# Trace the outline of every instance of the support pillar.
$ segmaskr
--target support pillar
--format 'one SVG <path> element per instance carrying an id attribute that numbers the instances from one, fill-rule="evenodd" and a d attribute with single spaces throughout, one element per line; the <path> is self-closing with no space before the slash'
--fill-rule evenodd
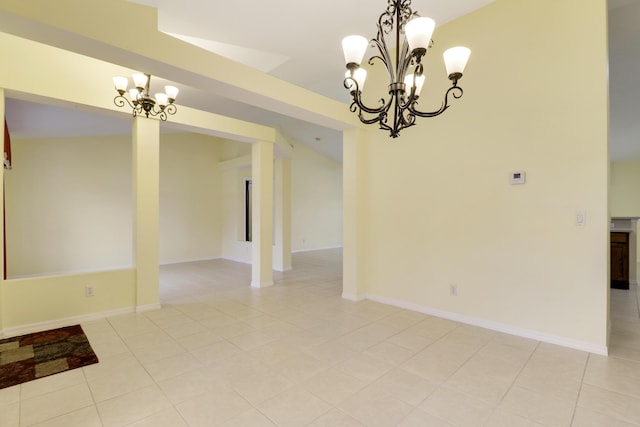
<path id="1" fill-rule="evenodd" d="M 272 143 L 264 142 L 257 142 L 252 144 L 252 279 L 251 286 L 257 288 L 273 286 L 272 255 L 273 233 L 273 209 L 274 147 Z"/>
<path id="2" fill-rule="evenodd" d="M 159 121 L 138 116 L 133 121 L 132 149 L 133 209 L 134 218 L 133 225 L 133 247 L 134 264 L 136 271 L 136 311 L 140 312 L 160 308 L 159 275 L 159 127 Z"/>
<path id="3" fill-rule="evenodd" d="M 366 132 L 357 128 L 343 131 L 343 294 L 343 298 L 353 300 L 359 300 L 364 298 L 366 293 L 365 276 L 365 257 L 367 224 L 365 188 L 367 181 L 365 162 L 366 148 Z"/>
<path id="4" fill-rule="evenodd" d="M 274 225 L 275 239 L 274 237 L 273 269 L 277 271 L 289 271 L 292 269 L 291 254 L 291 159 L 283 157 L 275 159 L 275 166 L 274 213 L 275 211 Z"/>

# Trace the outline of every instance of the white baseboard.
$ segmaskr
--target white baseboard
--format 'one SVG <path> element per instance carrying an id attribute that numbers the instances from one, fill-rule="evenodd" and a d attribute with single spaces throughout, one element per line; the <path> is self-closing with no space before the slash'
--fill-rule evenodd
<path id="1" fill-rule="evenodd" d="M 275 271 L 282 272 L 286 272 L 291 271 L 294 269 L 291 267 L 289 267 L 281 269 L 279 268 L 273 267 L 273 270 Z"/>
<path id="2" fill-rule="evenodd" d="M 142 313 L 156 310 L 161 309 L 161 304 L 159 303 L 153 303 L 155 304 L 151 304 L 140 306 L 136 306 L 135 312 L 138 313 Z"/>
<path id="3" fill-rule="evenodd" d="M 630 285 L 636 285 L 636 286 L 638 285 L 638 281 L 636 280 L 630 280 Z"/>
<path id="4" fill-rule="evenodd" d="M 223 258 L 219 256 L 220 257 L 200 258 L 196 259 L 174 260 L 162 262 L 161 261 L 160 266 L 186 263 L 199 262 L 209 261 L 221 259 Z"/>
<path id="5" fill-rule="evenodd" d="M 274 284 L 274 282 L 253 282 L 252 280 L 251 285 L 251 287 L 254 288 L 263 288 L 272 287 Z"/>
<path id="6" fill-rule="evenodd" d="M 246 264 L 252 264 L 252 261 L 250 260 L 237 258 L 229 257 L 224 257 L 224 256 L 219 259 L 222 259 L 235 262 Z"/>
<path id="7" fill-rule="evenodd" d="M 359 295 L 344 293 L 343 291 L 342 298 L 351 301 L 358 302 L 367 299 L 367 296 L 365 295 Z"/>
<path id="8" fill-rule="evenodd" d="M 293 250 L 290 252 L 295 253 L 310 252 L 317 251 L 335 249 L 341 249 L 344 247 L 341 245 L 339 246 L 334 246 L 324 247 L 299 249 Z"/>
<path id="9" fill-rule="evenodd" d="M 476 318 L 442 310 L 435 309 L 399 300 L 375 295 L 367 294 L 355 296 L 346 296 L 343 293 L 343 298 L 352 299 L 348 297 L 354 297 L 353 301 L 358 301 L 363 299 L 367 299 L 385 304 L 426 314 L 470 325 L 531 339 L 600 355 L 608 356 L 608 349 L 606 345 L 599 345 L 536 331 L 526 329 L 491 321 Z"/>
<path id="10" fill-rule="evenodd" d="M 0 338 L 5 337 L 11 337 L 58 328 L 102 319 L 110 317 L 133 313 L 136 311 L 134 307 L 125 308 L 83 315 L 64 318 L 41 322 L 39 322 L 6 328 L 0 331 Z"/>

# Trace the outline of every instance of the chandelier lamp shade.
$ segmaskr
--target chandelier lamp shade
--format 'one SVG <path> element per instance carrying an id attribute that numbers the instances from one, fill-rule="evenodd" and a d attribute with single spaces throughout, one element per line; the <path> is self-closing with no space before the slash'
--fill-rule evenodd
<path id="1" fill-rule="evenodd" d="M 345 37 L 342 42 L 347 71 L 345 75 L 344 86 L 350 92 L 352 99 L 350 110 L 358 115 L 361 122 L 367 124 L 378 124 L 380 129 L 389 131 L 392 138 L 398 137 L 401 130 L 414 125 L 417 117 L 436 117 L 449 108 L 450 96 L 458 100 L 463 94 L 463 89 L 458 85 L 470 55 L 470 50 L 465 47 L 453 47 L 444 52 L 444 59 L 448 77 L 452 84 L 444 94 L 444 100 L 440 108 L 432 112 L 421 111 L 417 106 L 425 80 L 424 68 L 422 62 L 423 57 L 433 45 L 432 36 L 436 23 L 432 18 L 421 17 L 411 9 L 411 0 L 388 0 L 387 8 L 378 19 L 376 37 L 369 41 L 363 36 L 353 35 Z M 369 58 L 368 64 L 372 66 L 379 60 L 386 68 L 389 78 L 388 99 L 380 99 L 380 104 L 375 106 L 366 106 L 361 98 L 368 73 L 361 65 L 369 45 L 375 49 L 374 55 Z M 393 33 L 395 37 L 395 58 L 393 58 L 387 40 Z"/>
<path id="2" fill-rule="evenodd" d="M 114 104 L 119 107 L 124 107 L 128 105 L 132 110 L 133 117 L 143 113 L 147 118 L 150 116 L 157 116 L 161 121 L 166 121 L 168 113 L 172 115 L 176 113 L 177 108 L 174 102 L 179 91 L 175 86 L 165 86 L 165 93 L 156 93 L 154 97 L 150 96 L 149 91 L 151 76 L 148 74 L 138 73 L 133 75 L 134 88 L 128 90 L 129 80 L 125 77 L 118 76 L 113 78 L 113 83 L 118 94 L 114 99 Z"/>

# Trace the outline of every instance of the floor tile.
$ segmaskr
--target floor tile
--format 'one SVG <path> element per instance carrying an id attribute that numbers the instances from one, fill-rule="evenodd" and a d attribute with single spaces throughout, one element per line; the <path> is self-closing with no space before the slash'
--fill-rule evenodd
<path id="1" fill-rule="evenodd" d="M 307 427 L 367 427 L 352 417 L 336 409 L 332 409 L 318 418 Z"/>
<path id="2" fill-rule="evenodd" d="M 345 373 L 357 378 L 368 383 L 373 382 L 395 367 L 391 364 L 374 358 L 365 354 L 361 354 L 350 359 L 336 366 Z"/>
<path id="3" fill-rule="evenodd" d="M 344 401 L 338 405 L 340 409 L 365 425 L 371 427 L 388 427 L 395 426 L 414 410 L 414 406 L 389 396 L 382 396 L 373 391 L 364 389 Z"/>
<path id="4" fill-rule="evenodd" d="M 252 404 L 256 405 L 293 387 L 295 383 L 284 376 L 273 372 L 263 372 L 249 376 L 246 376 L 235 381 L 231 381 L 231 387 L 239 394 Z"/>
<path id="5" fill-rule="evenodd" d="M 17 386 L 8 387 L 0 390 L 0 405 L 7 404 L 16 403 L 20 401 L 21 395 L 21 389 L 22 385 L 15 385 Z"/>
<path id="6" fill-rule="evenodd" d="M 190 351 L 200 362 L 206 365 L 214 365 L 220 362 L 231 358 L 243 351 L 236 346 L 224 340 L 225 341 L 219 341 L 207 346 Z"/>
<path id="7" fill-rule="evenodd" d="M 206 427 L 217 426 L 252 409 L 251 405 L 243 398 L 232 390 L 230 390 L 225 393 L 208 393 L 185 401 L 177 405 L 177 409 L 190 427 Z"/>
<path id="8" fill-rule="evenodd" d="M 230 419 L 222 424 L 221 423 L 221 427 L 276 427 L 276 425 L 272 422 L 265 416 L 255 409 L 250 410 Z"/>
<path id="9" fill-rule="evenodd" d="M 306 390 L 325 401 L 333 405 L 337 405 L 364 388 L 367 384 L 366 382 L 350 375 L 336 368 L 330 368 L 325 371 L 307 380 L 303 385 Z"/>
<path id="10" fill-rule="evenodd" d="M 478 426 L 484 425 L 494 411 L 495 407 L 481 401 L 468 396 L 455 390 L 445 387 L 441 387 L 434 392 L 420 405 L 420 409 L 436 417 L 451 423 L 457 426 Z"/>
<path id="11" fill-rule="evenodd" d="M 602 426 L 611 427 L 637 427 L 638 424 L 631 423 L 618 419 L 612 417 L 608 415 L 602 414 L 586 408 L 579 406 L 576 410 L 572 425 L 572 427 L 604 427 Z"/>
<path id="12" fill-rule="evenodd" d="M 224 393 L 231 389 L 227 382 L 220 378 L 213 369 L 199 369 L 187 372 L 165 380 L 159 381 L 158 385 L 169 400 L 175 405 L 185 401 L 210 392 Z"/>
<path id="13" fill-rule="evenodd" d="M 575 406 L 575 399 L 563 400 L 546 393 L 541 393 L 514 386 L 507 394 L 500 405 L 500 409 L 512 414 L 549 426 L 565 426 L 570 424 Z"/>
<path id="14" fill-rule="evenodd" d="M 398 424 L 398 427 L 426 427 L 424 426 L 433 427 L 455 427 L 454 425 L 447 422 L 428 413 L 423 410 L 418 408 L 413 411 Z"/>
<path id="15" fill-rule="evenodd" d="M 630 396 L 593 386 L 588 384 L 584 384 L 580 393 L 578 401 L 578 407 L 587 408 L 598 413 L 605 415 L 611 418 L 640 425 L 640 399 Z"/>
<path id="16" fill-rule="evenodd" d="M 203 364 L 196 359 L 191 353 L 182 353 L 177 355 L 161 359 L 157 361 L 143 364 L 146 370 L 156 382 L 164 380 L 203 367 Z"/>
<path id="17" fill-rule="evenodd" d="M 73 386 L 85 383 L 85 378 L 82 369 L 75 369 L 57 374 L 27 382 L 21 385 L 21 391 L 20 395 L 21 399 L 29 399 L 40 395 L 49 393 Z"/>
<path id="18" fill-rule="evenodd" d="M 94 404 L 90 391 L 86 383 L 82 383 L 77 385 L 27 399 L 21 400 L 20 409 L 20 422 L 21 426 L 29 426 L 40 422 L 76 411 Z"/>
<path id="19" fill-rule="evenodd" d="M 20 401 L 16 401 L 11 403 L 0 403 L 0 427 L 15 427 L 19 425 L 20 415 Z"/>
<path id="20" fill-rule="evenodd" d="M 386 341 L 368 348 L 365 352 L 365 354 L 387 363 L 397 366 L 405 362 L 413 356 L 416 352 L 403 347 L 388 341 Z"/>
<path id="21" fill-rule="evenodd" d="M 139 421 L 127 425 L 127 427 L 189 427 L 182 417 L 175 408 L 170 408 L 154 414 Z"/>
<path id="22" fill-rule="evenodd" d="M 34 427 L 102 427 L 102 423 L 99 417 L 96 407 L 92 405 L 88 407 L 54 418 L 48 420 L 34 425 Z"/>
<path id="23" fill-rule="evenodd" d="M 291 427 L 304 426 L 312 422 L 326 412 L 331 408 L 328 404 L 301 388 L 295 388 L 284 392 L 265 401 L 256 406 L 258 409 L 277 425 L 280 427 Z"/>
<path id="24" fill-rule="evenodd" d="M 153 385 L 101 402 L 97 403 L 98 411 L 104 427 L 113 427 L 127 425 L 144 419 L 157 413 L 170 409 L 171 405 L 164 395 L 157 386 Z"/>

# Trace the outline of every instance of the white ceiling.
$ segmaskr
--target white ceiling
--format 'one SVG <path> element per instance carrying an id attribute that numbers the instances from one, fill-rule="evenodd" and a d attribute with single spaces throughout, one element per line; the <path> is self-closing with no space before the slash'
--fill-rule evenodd
<path id="1" fill-rule="evenodd" d="M 348 95 L 342 84 L 344 69 L 340 40 L 345 35 L 357 33 L 370 37 L 375 35 L 377 18 L 387 5 L 383 0 L 362 0 L 310 2 L 287 0 L 275 0 L 251 3 L 251 14 L 246 14 L 247 2 L 191 0 L 129 0 L 158 9 L 158 26 L 160 30 L 271 74 L 280 78 L 343 102 L 348 106 Z M 611 157 L 615 160 L 640 158 L 640 121 L 635 118 L 640 109 L 640 86 L 637 82 L 640 71 L 640 25 L 640 0 L 609 0 L 610 18 L 611 132 Z M 118 117 L 102 116 L 95 113 L 33 103 L 27 100 L 8 99 L 7 118 L 13 138 L 82 136 L 130 133 L 130 121 Z M 341 133 L 336 131 L 218 96 L 175 82 L 182 89 L 176 103 L 278 128 L 291 139 L 306 144 L 341 162 Z M 433 17 L 439 25 L 490 3 L 494 0 L 413 0 L 412 7 L 422 15 Z"/>

